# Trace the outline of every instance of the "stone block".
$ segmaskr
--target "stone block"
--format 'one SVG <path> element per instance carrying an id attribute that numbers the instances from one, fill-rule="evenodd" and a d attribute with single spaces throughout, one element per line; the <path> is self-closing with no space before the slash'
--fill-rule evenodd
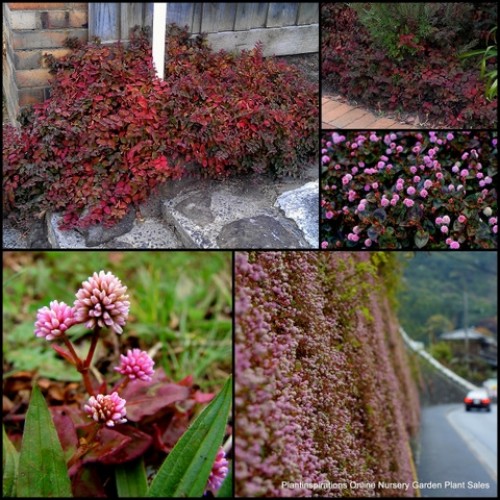
<path id="1" fill-rule="evenodd" d="M 280 221 L 274 217 L 263 215 L 237 220 L 223 227 L 217 239 L 217 244 L 218 248 L 255 248 L 278 249 L 304 248 L 304 243 L 299 234 L 295 233 L 288 228 Z"/>
<path id="2" fill-rule="evenodd" d="M 283 211 L 286 217 L 293 220 L 302 231 L 305 238 L 313 248 L 319 248 L 319 181 L 315 181 L 308 183 L 297 189 L 285 192 L 277 198 L 275 205 Z"/>
<path id="3" fill-rule="evenodd" d="M 12 31 L 12 46 L 14 50 L 18 50 L 42 48 L 62 48 L 65 40 L 69 37 L 76 37 L 86 42 L 88 39 L 88 29 L 56 29 L 54 30 L 40 30 L 25 32 L 27 31 Z"/>
<path id="4" fill-rule="evenodd" d="M 87 9 L 83 9 L 85 10 L 70 10 L 69 13 L 69 26 L 72 27 L 87 27 L 83 25 L 86 25 L 88 22 L 88 14 Z"/>
<path id="5" fill-rule="evenodd" d="M 32 70 L 19 70 L 15 72 L 15 76 L 17 84 L 19 88 L 35 87 L 46 86 L 49 84 L 49 80 L 53 77 L 49 73 L 49 69 L 34 69 Z"/>
<path id="6" fill-rule="evenodd" d="M 68 5 L 64 3 L 23 3 L 25 2 L 17 3 L 10 3 L 10 2 L 6 5 L 12 10 L 42 10 L 65 9 Z"/>
<path id="7" fill-rule="evenodd" d="M 43 102 L 45 99 L 44 88 L 38 87 L 36 88 L 29 88 L 19 89 L 18 93 L 19 97 L 19 106 L 21 107 L 37 103 Z"/>
<path id="8" fill-rule="evenodd" d="M 122 220 L 113 226 L 109 228 L 104 227 L 102 224 L 99 224 L 80 230 L 85 239 L 85 243 L 87 247 L 95 247 L 103 244 L 130 231 L 133 227 L 136 213 L 134 209 L 130 209 Z"/>
<path id="9" fill-rule="evenodd" d="M 32 11 L 20 11 L 16 10 L 12 11 L 7 10 L 8 16 L 8 21 L 11 29 L 18 30 L 32 30 L 39 29 L 41 26 L 39 19 L 36 12 Z"/>

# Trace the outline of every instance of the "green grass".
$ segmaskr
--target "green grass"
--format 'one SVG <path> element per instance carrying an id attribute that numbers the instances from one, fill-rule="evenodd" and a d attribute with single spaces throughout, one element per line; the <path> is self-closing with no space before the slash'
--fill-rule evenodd
<path id="1" fill-rule="evenodd" d="M 219 390 L 232 369 L 232 331 L 231 252 L 172 252 L 150 251 L 146 252 L 70 251 L 48 251 L 44 252 L 4 252 L 3 299 L 3 335 L 4 357 L 10 366 L 4 377 L 17 370 L 37 369 L 40 375 L 59 380 L 80 380 L 78 373 L 54 354 L 47 341 L 34 337 L 34 325 L 37 310 L 55 299 L 72 305 L 81 283 L 97 270 L 111 271 L 127 286 L 131 304 L 129 319 L 120 340 L 122 353 L 127 346 L 127 336 L 134 339 L 142 349 L 156 348 L 156 366 L 161 366 L 170 378 L 176 381 L 193 374 L 194 382 L 209 391 Z M 87 331 L 83 326 L 77 326 L 70 330 L 72 339 L 86 352 L 88 348 L 84 337 Z M 115 335 L 107 330 L 105 335 Z"/>

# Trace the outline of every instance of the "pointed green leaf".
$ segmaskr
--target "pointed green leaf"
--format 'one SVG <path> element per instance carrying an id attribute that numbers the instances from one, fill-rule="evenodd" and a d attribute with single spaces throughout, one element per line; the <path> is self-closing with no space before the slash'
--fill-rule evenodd
<path id="1" fill-rule="evenodd" d="M 161 466 L 149 489 L 147 496 L 152 497 L 176 498 L 183 497 L 201 497 L 204 492 L 215 458 L 223 439 L 232 398 L 232 378 L 230 377 L 217 397 L 206 407 L 180 439 Z"/>
<path id="2" fill-rule="evenodd" d="M 231 461 L 228 474 L 224 480 L 217 494 L 217 498 L 234 498 L 233 487 L 233 464 Z"/>
<path id="3" fill-rule="evenodd" d="M 145 496 L 147 489 L 147 478 L 143 459 L 141 458 L 136 460 L 115 466 L 115 475 L 118 497 L 139 498 Z"/>
<path id="4" fill-rule="evenodd" d="M 18 468 L 19 454 L 5 432 L 5 428 L 3 426 L 3 497 L 16 497 L 16 483 Z"/>
<path id="5" fill-rule="evenodd" d="M 62 448 L 51 416 L 44 398 L 38 386 L 34 385 L 29 406 L 27 411 L 19 462 L 19 474 L 17 488 L 17 494 L 21 497 L 72 497 L 72 491 Z"/>

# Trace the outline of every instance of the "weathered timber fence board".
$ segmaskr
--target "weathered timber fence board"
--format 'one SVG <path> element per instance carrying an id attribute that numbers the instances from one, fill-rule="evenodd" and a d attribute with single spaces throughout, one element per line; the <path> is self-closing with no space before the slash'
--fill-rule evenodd
<path id="1" fill-rule="evenodd" d="M 317 3 L 299 2 L 205 3 L 168 3 L 167 14 L 167 23 L 175 23 L 181 26 L 187 26 L 191 34 L 206 33 L 208 41 L 216 50 L 251 49 L 257 40 L 263 42 L 265 55 L 274 54 L 279 55 L 319 51 L 319 8 Z M 130 28 L 136 25 L 152 25 L 152 3 L 89 3 L 89 36 L 99 36 L 104 44 L 118 40 L 127 41 Z"/>

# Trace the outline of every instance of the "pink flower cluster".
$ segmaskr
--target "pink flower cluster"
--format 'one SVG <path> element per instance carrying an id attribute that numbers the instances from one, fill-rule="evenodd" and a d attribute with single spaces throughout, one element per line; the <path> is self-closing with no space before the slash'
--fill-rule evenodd
<path id="1" fill-rule="evenodd" d="M 35 323 L 35 335 L 38 337 L 43 337 L 50 341 L 64 334 L 66 330 L 75 324 L 74 312 L 73 308 L 61 302 L 55 301 L 50 302 L 50 308 L 46 307 L 41 308 L 37 313 L 37 320 Z"/>
<path id="2" fill-rule="evenodd" d="M 325 134 L 322 139 L 322 165 L 321 230 L 322 248 L 411 248 L 425 246 L 429 248 L 496 248 L 497 225 L 489 222 L 488 217 L 497 215 L 497 195 L 494 179 L 497 174 L 497 141 L 494 133 L 482 132 L 393 132 L 380 135 L 376 132 L 352 132 L 340 136 L 337 132 Z M 361 228 L 357 234 L 351 230 L 354 226 Z M 439 220 L 449 220 L 444 223 L 434 222 Z"/>
<path id="3" fill-rule="evenodd" d="M 120 398 L 117 392 L 114 392 L 110 395 L 99 394 L 95 397 L 91 396 L 86 405 L 84 405 L 84 411 L 96 422 L 104 424 L 109 427 L 113 427 L 117 424 L 124 423 L 127 421 L 126 417 L 125 399 Z"/>
<path id="4" fill-rule="evenodd" d="M 38 311 L 35 326 L 35 336 L 43 337 L 50 341 L 63 335 L 67 329 L 76 324 L 85 323 L 87 328 L 108 327 L 117 333 L 122 333 L 122 327 L 126 322 L 130 305 L 126 292 L 127 288 L 123 286 L 118 278 L 109 272 L 100 271 L 82 283 L 82 288 L 77 292 L 73 307 L 69 306 L 62 302 L 52 301 L 49 308 L 45 306 Z"/>
<path id="5" fill-rule="evenodd" d="M 85 323 L 87 328 L 104 327 L 108 327 L 115 331 L 117 334 L 121 334 L 127 319 L 130 303 L 128 300 L 127 287 L 122 285 L 121 281 L 115 276 L 109 272 L 100 271 L 99 274 L 95 273 L 86 281 L 82 283 L 82 287 L 76 294 L 77 299 L 74 303 L 75 313 L 75 317 L 79 323 Z"/>
<path id="6" fill-rule="evenodd" d="M 82 283 L 82 287 L 77 293 L 73 308 L 62 302 L 52 301 L 49 307 L 43 307 L 38 311 L 35 326 L 35 336 L 44 338 L 49 341 L 62 337 L 70 352 L 57 351 L 74 364 L 83 376 L 86 388 L 90 395 L 94 393 L 91 381 L 88 377 L 88 370 L 98 337 L 98 328 L 108 327 L 120 335 L 127 319 L 130 304 L 128 300 L 127 289 L 118 278 L 109 272 L 99 271 Z M 91 396 L 84 408 L 85 412 L 95 421 L 111 427 L 117 424 L 126 422 L 126 400 L 119 397 L 118 392 L 114 391 L 109 395 L 100 394 Z M 120 365 L 114 369 L 126 377 L 121 385 L 125 385 L 128 381 L 136 379 L 147 382 L 152 380 L 154 362 L 146 352 L 136 348 L 121 356 Z M 69 339 L 65 336 L 65 332 L 72 326 L 81 323 L 85 323 L 86 327 L 95 329 L 89 356 L 85 361 L 79 359 Z"/>
<path id="7" fill-rule="evenodd" d="M 147 352 L 146 352 L 136 348 L 127 351 L 127 355 L 121 355 L 121 361 L 119 366 L 113 369 L 132 380 L 137 379 L 147 382 L 152 380 L 154 362 L 148 354 Z"/>
<path id="8" fill-rule="evenodd" d="M 220 488 L 224 480 L 228 473 L 228 466 L 229 464 L 225 456 L 224 449 L 220 448 L 216 456 L 208 481 L 207 485 L 206 490 L 210 490 L 212 493 L 216 493 Z"/>
<path id="9" fill-rule="evenodd" d="M 378 481 L 382 476 L 387 481 L 412 483 L 412 472 L 408 451 L 409 431 L 413 436 L 418 426 L 418 399 L 396 323 L 383 292 L 377 292 L 378 281 L 368 253 L 317 252 L 313 253 L 288 252 L 237 252 L 235 259 L 235 354 L 236 370 L 235 407 L 238 418 L 238 431 L 235 439 L 236 497 L 345 496 L 340 490 L 317 491 L 282 487 L 281 481 L 330 482 L 341 483 Z M 367 491 L 349 490 L 349 496 L 365 496 Z M 393 394 L 405 394 L 404 403 Z M 413 496 L 412 488 L 405 494 Z"/>

